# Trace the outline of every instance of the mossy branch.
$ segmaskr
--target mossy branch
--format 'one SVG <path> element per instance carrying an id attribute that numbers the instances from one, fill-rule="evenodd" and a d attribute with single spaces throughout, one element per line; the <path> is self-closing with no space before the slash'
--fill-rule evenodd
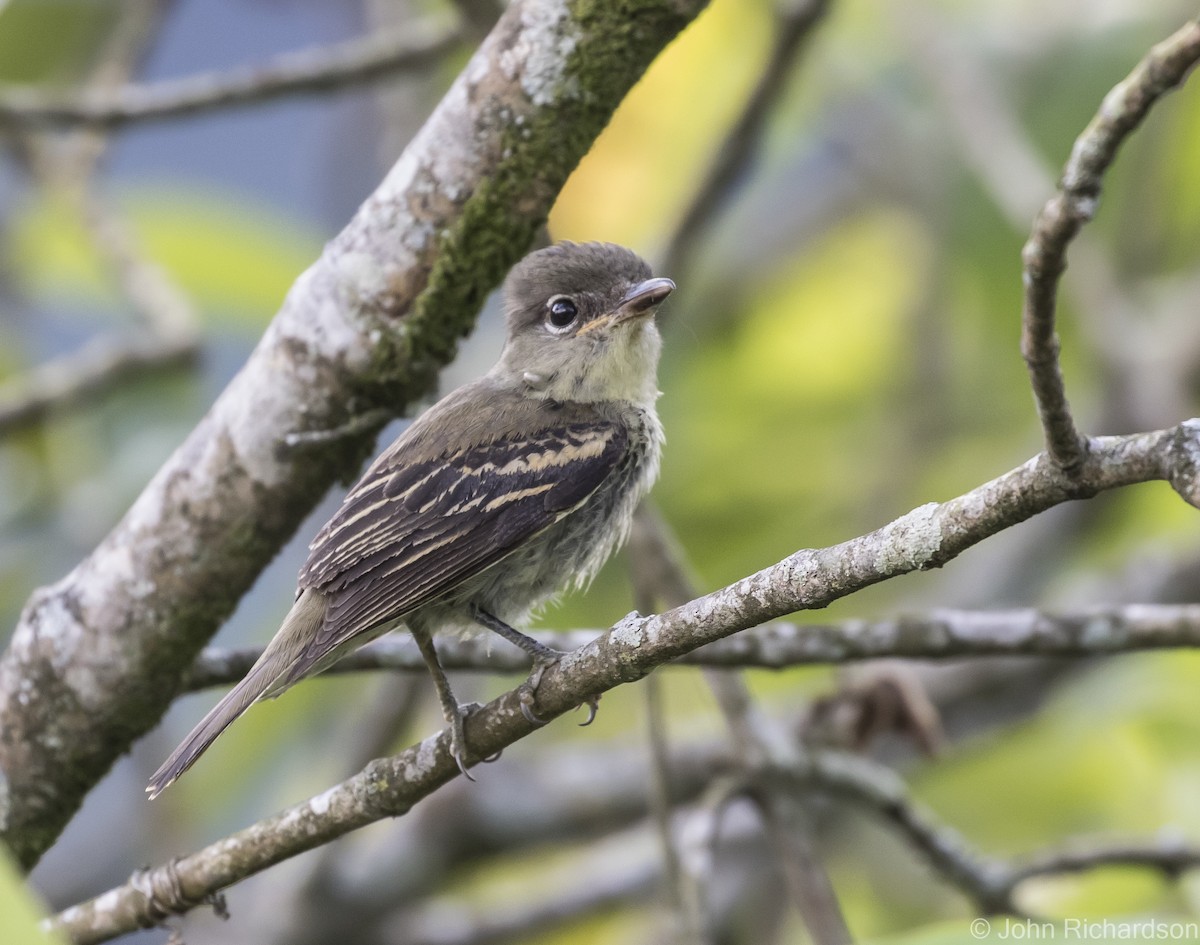
<path id="1" fill-rule="evenodd" d="M 704 0 L 518 2 L 510 6 L 387 177 L 315 263 L 298 279 L 259 346 L 210 411 L 99 547 L 63 580 L 32 595 L 0 665 L 0 777 L 8 786 L 0 811 L 0 834 L 26 868 L 32 866 L 58 835 L 90 789 L 137 737 L 153 727 L 176 695 L 195 656 L 331 483 L 356 469 L 378 424 L 321 449 L 289 450 L 286 438 L 298 431 L 335 427 L 380 404 L 397 413 L 426 391 L 475 318 L 481 300 L 530 243 L 567 176 L 603 128 L 618 103 L 658 53 L 704 7 Z"/>

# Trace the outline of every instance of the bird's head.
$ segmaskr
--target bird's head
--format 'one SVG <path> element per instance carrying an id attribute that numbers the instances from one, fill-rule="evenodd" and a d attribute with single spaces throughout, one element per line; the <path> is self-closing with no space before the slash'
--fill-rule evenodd
<path id="1" fill-rule="evenodd" d="M 657 395 L 656 371 L 661 341 L 653 316 L 658 306 L 676 288 L 670 279 L 652 277 L 649 265 L 630 250 L 613 244 L 563 242 L 527 255 L 509 274 L 504 288 L 507 323 L 507 340 L 497 370 L 518 381 L 531 395 L 559 401 L 623 401 L 651 404 Z"/>

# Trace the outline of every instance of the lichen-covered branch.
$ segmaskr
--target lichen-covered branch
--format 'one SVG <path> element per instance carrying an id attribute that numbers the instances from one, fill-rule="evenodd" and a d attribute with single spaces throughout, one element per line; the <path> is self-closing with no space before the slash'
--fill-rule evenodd
<path id="1" fill-rule="evenodd" d="M 513 2 L 386 178 L 319 258 L 297 281 L 258 347 L 209 412 L 98 548 L 64 579 L 32 596 L 0 664 L 0 776 L 8 787 L 0 800 L 0 835 L 26 867 L 36 862 L 112 762 L 160 718 L 200 649 L 328 486 L 357 469 L 376 427 L 319 448 L 286 448 L 286 436 L 297 431 L 337 427 L 373 405 L 399 411 L 427 389 L 470 325 L 484 297 L 528 246 L 568 175 L 651 60 L 704 5 L 703 0 L 651 0 L 619 4 L 594 0 Z"/>
<path id="2" fill-rule="evenodd" d="M 1152 48 L 1131 73 L 1106 96 L 1098 112 L 1077 139 L 1062 175 L 1058 193 L 1047 202 L 1035 221 L 1032 232 L 1022 252 L 1024 285 L 1021 349 L 1028 368 L 1050 457 L 1062 468 L 1072 473 L 1083 465 L 1087 441 L 1079 434 L 1069 408 L 1059 361 L 1059 343 L 1055 327 L 1058 282 L 1066 266 L 1066 248 L 1097 209 L 1103 179 L 1119 147 L 1161 97 L 1181 83 L 1200 57 L 1200 20 L 1193 20 L 1167 39 Z"/>
<path id="3" fill-rule="evenodd" d="M 0 126 L 35 127 L 79 125 L 111 129 L 134 123 L 165 119 L 260 102 L 292 94 L 326 92 L 390 75 L 426 68 L 462 42 L 462 32 L 451 25 L 429 21 L 408 24 L 402 29 L 385 31 L 331 45 L 287 53 L 261 65 L 216 73 L 206 73 L 67 98 L 28 88 L 0 88 Z"/>
<path id="4" fill-rule="evenodd" d="M 868 534 L 824 549 L 805 549 L 745 579 L 656 616 L 629 615 L 603 636 L 567 655 L 543 673 L 537 691 L 536 713 L 549 720 L 618 685 L 640 679 L 663 663 L 752 626 L 795 611 L 818 608 L 881 581 L 920 569 L 941 566 L 980 541 L 1055 505 L 1102 491 L 1155 479 L 1167 479 L 1192 506 L 1200 506 L 1200 421 L 1192 420 L 1166 431 L 1091 440 L 1082 471 L 1070 477 L 1045 454 L 963 495 L 943 503 L 929 503 Z M 417 802 L 459 774 L 443 732 L 395 756 L 374 761 L 359 774 L 317 796 L 197 852 L 139 876 L 138 880 L 64 912 L 58 922 L 77 942 L 96 942 L 159 921 L 166 913 L 183 912 L 236 881 L 374 821 L 403 814 Z M 514 689 L 467 717 L 466 734 L 477 758 L 493 755 L 536 730 L 523 712 L 518 691 Z"/>

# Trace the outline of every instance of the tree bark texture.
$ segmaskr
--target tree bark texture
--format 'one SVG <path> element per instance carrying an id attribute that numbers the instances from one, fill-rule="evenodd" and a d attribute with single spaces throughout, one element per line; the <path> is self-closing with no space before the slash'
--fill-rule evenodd
<path id="1" fill-rule="evenodd" d="M 335 428 L 374 406 L 398 412 L 431 387 L 438 369 L 451 358 L 487 293 L 530 244 L 567 176 L 601 131 L 620 100 L 658 53 L 704 7 L 704 0 L 520 0 L 510 6 L 388 175 L 317 261 L 299 278 L 247 364 L 98 548 L 61 581 L 32 595 L 0 665 L 0 834 L 27 869 L 51 845 L 92 787 L 136 738 L 154 726 L 178 692 L 195 657 L 264 567 L 333 482 L 355 472 L 378 425 L 320 448 L 286 448 L 285 438 L 296 431 Z"/>

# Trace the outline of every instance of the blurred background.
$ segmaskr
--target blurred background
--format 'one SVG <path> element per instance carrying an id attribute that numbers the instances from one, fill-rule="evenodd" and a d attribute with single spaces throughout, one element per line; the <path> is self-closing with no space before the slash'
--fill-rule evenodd
<path id="1" fill-rule="evenodd" d="M 797 27 L 802 2 L 716 0 L 647 73 L 568 184 L 549 220 L 552 239 L 606 239 L 634 246 L 680 286 L 665 311 L 660 410 L 669 440 L 654 503 L 707 591 L 796 551 L 852 538 L 925 503 L 958 495 L 1036 454 L 1042 442 L 1019 349 L 1020 248 L 1074 141 L 1110 88 L 1196 9 L 1177 0 L 835 0 L 811 33 Z M 0 641 L 34 588 L 60 578 L 103 537 L 244 361 L 292 283 L 374 187 L 462 65 L 496 11 L 487 2 L 263 0 L 10 0 L 0 5 L 0 95 L 18 86 L 66 94 L 252 65 L 291 50 L 466 18 L 465 35 L 420 69 L 344 88 L 88 132 L 47 132 L 0 121 Z M 189 944 L 472 941 L 616 943 L 663 940 L 656 843 L 644 810 L 649 787 L 643 686 L 610 692 L 592 728 L 558 722 L 414 810 L 230 889 L 230 923 L 198 910 L 184 923 Z M 936 758 L 903 733 L 885 734 L 866 750 L 901 771 L 915 797 L 989 856 L 1016 857 L 1079 841 L 1200 837 L 1200 657 L 1169 651 L 1086 661 L 1004 660 L 747 673 L 765 711 L 789 720 L 820 700 L 896 676 L 936 707 L 945 737 Z M 153 805 L 141 793 L 147 776 L 220 693 L 186 696 L 94 792 L 32 879 L 47 908 L 58 909 L 124 881 L 132 870 L 194 849 L 353 774 L 371 754 L 405 746 L 442 725 L 428 678 L 374 675 L 313 680 L 239 721 L 189 775 Z M 1093 434 L 1160 428 L 1196 414 L 1200 366 L 1200 89 L 1194 81 L 1156 108 L 1109 173 L 1098 217 L 1072 250 L 1059 313 L 1068 391 L 1082 429 Z M 1066 609 L 1107 602 L 1195 600 L 1200 561 L 1198 521 L 1165 484 L 1150 484 L 1055 509 L 972 550 L 941 571 L 892 581 L 800 622 L 924 613 L 934 607 Z M 836 805 L 818 808 L 817 844 L 855 937 L 881 943 L 961 942 L 977 910 L 873 814 Z M 748 813 L 733 811 L 711 899 L 722 943 L 806 941 Z M 1021 906 L 1042 916 L 1198 916 L 1200 880 L 1127 867 L 1035 880 L 1021 887 Z M 288 608 L 308 541 L 340 501 L 340 488 L 317 509 L 215 639 L 222 646 L 267 641 Z M 698 671 L 660 671 L 668 736 L 684 758 L 699 758 L 724 736 L 720 715 Z M 506 938 L 436 938 L 469 919 L 601 888 L 611 876 L 619 892 Z M 624 556 L 593 587 L 543 615 L 546 628 L 606 627 L 634 607 Z M 498 354 L 502 335 L 494 299 L 440 383 L 443 392 L 484 372 Z M 117 378 L 38 407 L 30 380 L 66 365 L 118 363 Z M 515 685 L 515 677 L 456 677 L 459 698 L 483 700 Z M 129 936 L 129 942 L 164 942 L 164 930 Z"/>

